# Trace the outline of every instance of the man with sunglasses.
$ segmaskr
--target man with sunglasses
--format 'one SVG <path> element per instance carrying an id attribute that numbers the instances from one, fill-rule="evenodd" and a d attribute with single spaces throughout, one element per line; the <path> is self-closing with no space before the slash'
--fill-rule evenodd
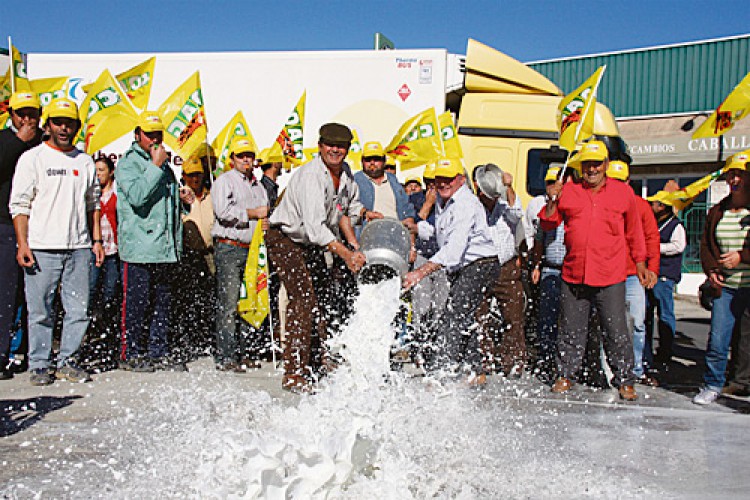
<path id="1" fill-rule="evenodd" d="M 232 169 L 218 177 L 212 187 L 212 200 L 215 217 L 215 222 L 211 231 L 215 243 L 217 312 L 216 317 L 216 368 L 221 371 L 243 372 L 247 369 L 260 369 L 261 342 L 262 332 L 252 331 L 252 327 L 237 315 L 237 305 L 251 242 L 258 222 L 266 226 L 269 209 L 266 191 L 253 175 L 256 154 L 255 145 L 245 137 L 236 137 L 231 141 L 229 152 Z"/>
<path id="2" fill-rule="evenodd" d="M 270 259 L 287 291 L 289 301 L 286 324 L 287 340 L 283 356 L 285 373 L 282 382 L 283 389 L 298 392 L 311 391 L 313 380 L 333 367 L 325 343 L 331 323 L 331 312 L 336 306 L 333 296 L 331 274 L 324 259 L 326 250 L 341 259 L 351 272 L 358 272 L 365 263 L 365 254 L 349 249 L 341 240 L 341 227 L 352 218 L 360 220 L 366 211 L 359 200 L 359 191 L 348 165 L 345 161 L 353 136 L 348 127 L 337 123 L 328 123 L 321 127 L 319 133 L 319 156 L 301 167 L 290 180 L 271 217 L 266 241 Z M 348 243 L 352 235 L 346 234 Z"/>
<path id="3" fill-rule="evenodd" d="M 76 103 L 67 99 L 57 99 L 48 106 L 45 127 L 50 139 L 23 154 L 18 162 L 9 204 L 18 243 L 17 261 L 26 271 L 25 287 L 29 321 L 29 363 L 31 385 L 49 385 L 57 378 L 77 382 L 91 381 L 88 374 L 73 364 L 72 360 L 88 327 L 90 252 L 94 251 L 96 266 L 100 266 L 104 259 L 99 221 L 99 186 L 93 159 L 72 145 L 81 124 Z M 52 298 L 59 287 L 65 313 L 62 337 L 55 367 L 51 363 L 54 315 Z"/>
<path id="4" fill-rule="evenodd" d="M 4 283 L 0 291 L 0 381 L 12 378 L 13 374 L 9 367 L 10 335 L 17 307 L 17 295 L 20 269 L 16 262 L 16 237 L 8 206 L 13 178 L 18 160 L 23 153 L 40 144 L 42 135 L 39 125 L 41 110 L 40 102 L 36 94 L 31 92 L 17 92 L 11 96 L 9 109 L 11 124 L 9 128 L 0 130 L 0 283 Z"/>
<path id="5" fill-rule="evenodd" d="M 191 204 L 195 196 L 189 188 L 180 189 L 169 163 L 169 157 L 162 143 L 164 126 L 158 113 L 145 110 L 139 117 L 134 133 L 135 140 L 118 163 L 115 173 L 118 189 L 118 244 L 123 267 L 124 299 L 124 362 L 120 365 L 123 369 L 150 373 L 158 369 L 186 371 L 185 363 L 176 363 L 168 359 L 168 336 L 172 299 L 171 284 L 182 249 L 182 203 Z M 148 343 L 143 343 L 144 330 L 148 330 Z"/>

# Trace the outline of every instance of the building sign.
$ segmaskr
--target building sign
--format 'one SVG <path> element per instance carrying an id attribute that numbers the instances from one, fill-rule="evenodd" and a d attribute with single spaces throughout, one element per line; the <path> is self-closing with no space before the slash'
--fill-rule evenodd
<path id="1" fill-rule="evenodd" d="M 728 135 L 721 138 L 709 138 L 691 139 L 690 135 L 658 137 L 649 139 L 639 139 L 631 140 L 626 136 L 622 136 L 628 145 L 628 151 L 632 158 L 635 165 L 683 163 L 696 163 L 722 161 L 736 153 L 750 148 L 750 133 Z M 721 148 L 721 159 L 718 158 Z"/>

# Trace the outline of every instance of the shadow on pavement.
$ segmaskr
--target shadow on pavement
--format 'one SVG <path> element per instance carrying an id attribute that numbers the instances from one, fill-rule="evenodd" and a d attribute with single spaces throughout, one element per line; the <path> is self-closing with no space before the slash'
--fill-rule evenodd
<path id="1" fill-rule="evenodd" d="M 0 437 L 7 437 L 22 431 L 30 427 L 40 421 L 47 414 L 66 407 L 72 404 L 74 400 L 84 397 L 79 395 L 61 397 L 43 396 L 19 400 L 0 400 Z"/>

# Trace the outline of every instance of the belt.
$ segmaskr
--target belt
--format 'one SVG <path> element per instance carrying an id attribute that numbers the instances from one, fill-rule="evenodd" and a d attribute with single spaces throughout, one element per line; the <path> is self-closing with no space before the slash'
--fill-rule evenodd
<path id="1" fill-rule="evenodd" d="M 218 243 L 222 243 L 240 248 L 247 249 L 249 249 L 250 245 L 249 243 L 243 243 L 236 240 L 229 239 L 223 238 L 216 238 L 216 242 Z"/>

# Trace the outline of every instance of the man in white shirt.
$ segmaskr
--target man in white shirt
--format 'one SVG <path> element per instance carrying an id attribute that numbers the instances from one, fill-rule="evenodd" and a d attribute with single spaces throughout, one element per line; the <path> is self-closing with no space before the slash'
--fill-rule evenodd
<path id="1" fill-rule="evenodd" d="M 484 208 L 465 183 L 464 169 L 458 159 L 442 159 L 437 162 L 435 173 L 436 188 L 440 199 L 436 206 L 436 223 L 435 228 L 439 250 L 423 265 L 407 274 L 404 280 L 404 288 L 411 288 L 428 275 L 444 268 L 449 272 L 450 290 L 445 310 L 437 324 L 435 354 L 427 359 L 426 368 L 431 371 L 444 370 L 450 373 L 468 375 L 467 383 L 481 385 L 487 381 L 478 331 L 469 327 L 475 322 L 475 313 L 481 302 L 487 297 L 488 287 L 498 276 L 500 269 L 497 253 L 490 234 Z M 429 225 L 419 224 L 420 231 L 429 229 Z"/>
<path id="2" fill-rule="evenodd" d="M 72 143 L 81 125 L 76 104 L 64 98 L 52 102 L 47 109 L 46 132 L 50 135 L 48 140 L 23 154 L 19 160 L 9 203 L 18 242 L 17 261 L 26 270 L 25 286 L 29 323 L 29 365 L 32 385 L 50 385 L 55 378 L 78 382 L 90 381 L 88 374 L 70 361 L 79 348 L 90 321 L 88 314 L 90 251 L 96 255 L 96 266 L 100 266 L 104 259 L 99 221 L 99 186 L 93 159 L 74 147 Z M 62 336 L 56 370 L 51 363 L 53 312 L 53 298 L 58 285 L 65 312 Z"/>

